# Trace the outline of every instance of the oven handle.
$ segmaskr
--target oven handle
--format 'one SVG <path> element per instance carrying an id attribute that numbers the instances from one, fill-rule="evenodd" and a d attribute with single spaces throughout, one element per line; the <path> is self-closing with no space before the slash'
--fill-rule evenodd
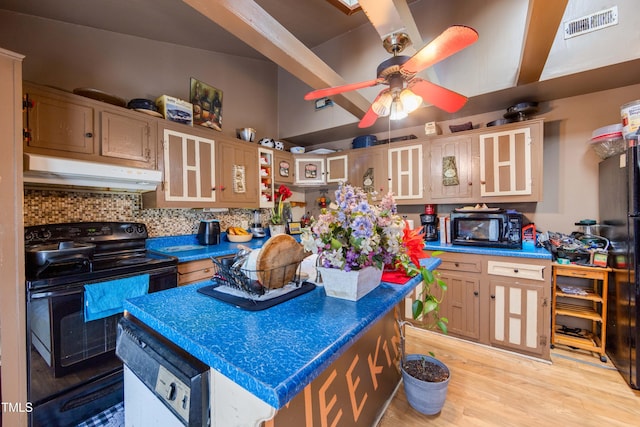
<path id="1" fill-rule="evenodd" d="M 84 283 L 80 284 L 68 285 L 50 290 L 46 290 L 42 289 L 29 291 L 28 294 L 30 299 L 35 299 L 48 298 L 54 296 L 66 296 L 80 293 L 84 293 Z M 119 278 L 123 278 L 134 277 L 143 274 L 150 274 L 150 281 L 153 276 L 174 272 L 177 274 L 177 266 L 171 266 L 153 270 L 137 272 L 136 274 L 124 275 L 91 282 L 86 282 L 86 284 L 90 284 L 113 280 Z"/>

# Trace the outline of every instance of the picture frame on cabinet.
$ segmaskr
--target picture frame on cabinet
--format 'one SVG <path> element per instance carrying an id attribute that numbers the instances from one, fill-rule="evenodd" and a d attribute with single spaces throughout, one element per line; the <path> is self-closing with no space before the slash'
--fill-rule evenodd
<path id="1" fill-rule="evenodd" d="M 190 78 L 190 101 L 193 105 L 193 121 L 194 125 L 199 125 L 222 131 L 222 109 L 223 91 L 192 77 Z"/>

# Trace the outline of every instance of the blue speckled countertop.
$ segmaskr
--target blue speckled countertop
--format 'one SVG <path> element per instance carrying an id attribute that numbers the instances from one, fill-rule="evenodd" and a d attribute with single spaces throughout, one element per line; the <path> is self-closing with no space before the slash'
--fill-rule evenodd
<path id="1" fill-rule="evenodd" d="M 426 250 L 435 251 L 442 250 L 440 251 L 463 253 L 498 256 L 515 257 L 546 259 L 552 259 L 552 255 L 544 248 L 524 245 L 522 249 L 506 249 L 485 247 L 469 246 L 446 244 L 442 244 L 439 242 L 426 242 L 425 247 Z"/>
<path id="2" fill-rule="evenodd" d="M 172 236 L 147 239 L 147 248 L 177 257 L 180 262 L 190 261 L 219 256 L 235 254 L 238 250 L 238 244 L 227 242 L 226 233 L 222 233 L 220 245 L 202 246 L 197 242 L 197 235 Z M 452 252 L 499 256 L 518 257 L 544 259 L 551 259 L 552 255 L 545 248 L 524 245 L 523 249 L 509 249 L 443 244 L 436 242 L 426 242 L 425 250 L 439 250 Z M 254 238 L 250 241 L 242 244 L 253 249 L 262 247 L 267 238 L 259 239 Z M 179 249 L 190 246 L 194 247 L 191 250 L 167 251 L 165 249 Z"/>
<path id="3" fill-rule="evenodd" d="M 253 249 L 261 248 L 268 239 L 268 236 L 264 238 L 254 238 L 248 242 L 244 243 L 232 243 L 227 240 L 226 233 L 221 233 L 221 242 L 216 245 L 200 245 L 196 234 L 151 238 L 147 239 L 146 243 L 147 249 L 178 257 L 179 262 L 184 262 L 234 254 L 238 252 L 238 246 L 243 245 Z"/>
<path id="4" fill-rule="evenodd" d="M 416 276 L 404 285 L 383 283 L 357 302 L 327 297 L 322 287 L 265 310 L 255 312 L 245 311 L 198 293 L 197 288 L 208 285 L 208 281 L 155 293 L 125 301 L 124 308 L 132 315 L 191 354 L 237 383 L 278 410 L 300 392 L 376 322 L 400 302 L 421 280 Z M 438 258 L 423 259 L 423 264 L 432 270 L 441 263 Z M 222 250 L 225 245 L 221 243 L 217 249 Z"/>

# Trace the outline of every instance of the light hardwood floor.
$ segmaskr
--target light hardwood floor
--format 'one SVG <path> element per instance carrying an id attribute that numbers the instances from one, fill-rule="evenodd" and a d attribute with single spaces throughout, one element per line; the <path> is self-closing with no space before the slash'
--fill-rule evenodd
<path id="1" fill-rule="evenodd" d="M 599 358 L 588 353 L 555 347 L 551 352 L 552 364 L 456 339 L 429 331 L 406 327 L 407 353 L 424 353 L 431 351 L 451 369 L 451 378 L 444 408 L 438 415 L 426 416 L 419 413 L 409 406 L 401 385 L 377 427 L 448 426 L 493 426 L 538 427 L 555 426 L 570 427 L 579 426 L 583 427 L 640 426 L 640 392 L 631 389 L 610 362 L 602 363 Z"/>

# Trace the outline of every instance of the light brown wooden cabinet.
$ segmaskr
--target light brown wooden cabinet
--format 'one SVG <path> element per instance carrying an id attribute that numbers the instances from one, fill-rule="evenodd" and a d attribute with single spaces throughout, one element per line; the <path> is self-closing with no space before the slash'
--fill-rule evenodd
<path id="1" fill-rule="evenodd" d="M 259 184 L 260 188 L 259 205 L 260 208 L 273 208 L 274 204 L 274 176 L 275 172 L 274 163 L 274 150 L 261 147 L 258 148 L 259 160 Z"/>
<path id="2" fill-rule="evenodd" d="M 37 86 L 25 82 L 23 88 L 24 107 L 23 112 L 24 140 L 24 151 L 28 153 L 41 154 L 89 160 L 96 160 L 98 156 L 98 140 L 96 120 L 96 107 L 88 99 L 59 90 Z"/>
<path id="3" fill-rule="evenodd" d="M 294 171 L 294 184 L 299 185 L 311 185 L 326 184 L 326 176 L 325 157 L 321 155 L 294 155 L 294 163 L 295 167 Z"/>
<path id="4" fill-rule="evenodd" d="M 450 335 L 509 350 L 546 359 L 550 359 L 551 269 L 551 260 L 514 257 L 500 257 L 485 255 L 446 252 L 436 255 L 443 261 L 438 268 L 441 278 L 448 286 L 440 310 L 440 315 L 448 318 L 448 330 Z M 424 325 L 429 324 L 428 319 L 413 321 L 410 306 L 420 292 L 420 287 L 405 300 L 405 319 Z"/>
<path id="5" fill-rule="evenodd" d="M 282 150 L 275 150 L 274 155 L 274 177 L 276 183 L 287 184 L 294 184 L 294 169 L 293 154 Z"/>
<path id="6" fill-rule="evenodd" d="M 25 83 L 23 88 L 24 106 L 24 151 L 29 153 L 123 165 L 149 169 L 157 169 L 158 119 L 148 115 L 52 88 Z"/>
<path id="7" fill-rule="evenodd" d="M 424 143 L 418 140 L 414 141 L 394 143 L 390 145 L 387 150 L 388 168 L 389 188 L 393 192 L 395 200 L 397 204 L 421 204 L 427 201 L 427 193 L 425 187 L 425 176 L 424 165 L 426 161 L 426 151 L 424 147 Z"/>
<path id="8" fill-rule="evenodd" d="M 216 271 L 216 268 L 210 258 L 205 259 L 179 263 L 178 266 L 178 286 L 182 286 L 198 282 L 207 280 L 212 278 Z"/>
<path id="9" fill-rule="evenodd" d="M 157 131 L 158 125 L 156 120 L 142 113 L 131 112 L 105 108 L 100 114 L 101 156 L 109 158 L 126 160 L 131 162 L 131 166 L 152 169 L 157 169 L 157 157 L 156 152 L 158 144 Z"/>
<path id="10" fill-rule="evenodd" d="M 259 203 L 259 171 L 258 150 L 256 144 L 236 139 L 226 139 L 219 137 L 217 143 L 217 206 L 222 207 L 235 207 L 239 208 L 256 207 Z"/>
<path id="11" fill-rule="evenodd" d="M 349 169 L 348 174 L 348 181 L 353 185 L 364 189 L 369 192 L 376 191 L 382 194 L 386 194 L 388 190 L 388 173 L 387 150 L 386 144 L 367 148 L 353 149 L 348 152 Z"/>
<path id="12" fill-rule="evenodd" d="M 326 184 L 345 182 L 348 180 L 348 173 L 349 167 L 348 162 L 348 158 L 347 154 L 341 152 L 334 154 L 328 154 L 326 157 Z"/>
<path id="13" fill-rule="evenodd" d="M 537 202 L 542 200 L 543 172 L 543 119 L 534 119 L 495 127 L 479 129 L 427 139 L 428 154 L 427 191 L 426 202 L 443 204 L 460 203 L 502 203 Z M 444 174 L 448 172 L 442 169 L 445 159 L 455 158 L 458 183 L 451 183 Z"/>
<path id="14" fill-rule="evenodd" d="M 211 133 L 204 130 L 196 129 L 183 125 L 167 122 L 160 129 L 162 137 L 161 144 L 163 154 L 160 158 L 160 168 L 163 172 L 163 183 L 156 191 L 143 193 L 143 207 L 148 208 L 174 207 L 179 208 L 189 207 L 204 208 L 216 206 L 218 192 L 216 186 L 216 141 L 210 138 Z"/>
<path id="15" fill-rule="evenodd" d="M 429 201 L 436 203 L 444 203 L 472 201 L 474 197 L 473 174 L 474 169 L 473 158 L 473 144 L 471 135 L 455 135 L 448 137 L 428 142 L 429 150 L 426 175 Z"/>

